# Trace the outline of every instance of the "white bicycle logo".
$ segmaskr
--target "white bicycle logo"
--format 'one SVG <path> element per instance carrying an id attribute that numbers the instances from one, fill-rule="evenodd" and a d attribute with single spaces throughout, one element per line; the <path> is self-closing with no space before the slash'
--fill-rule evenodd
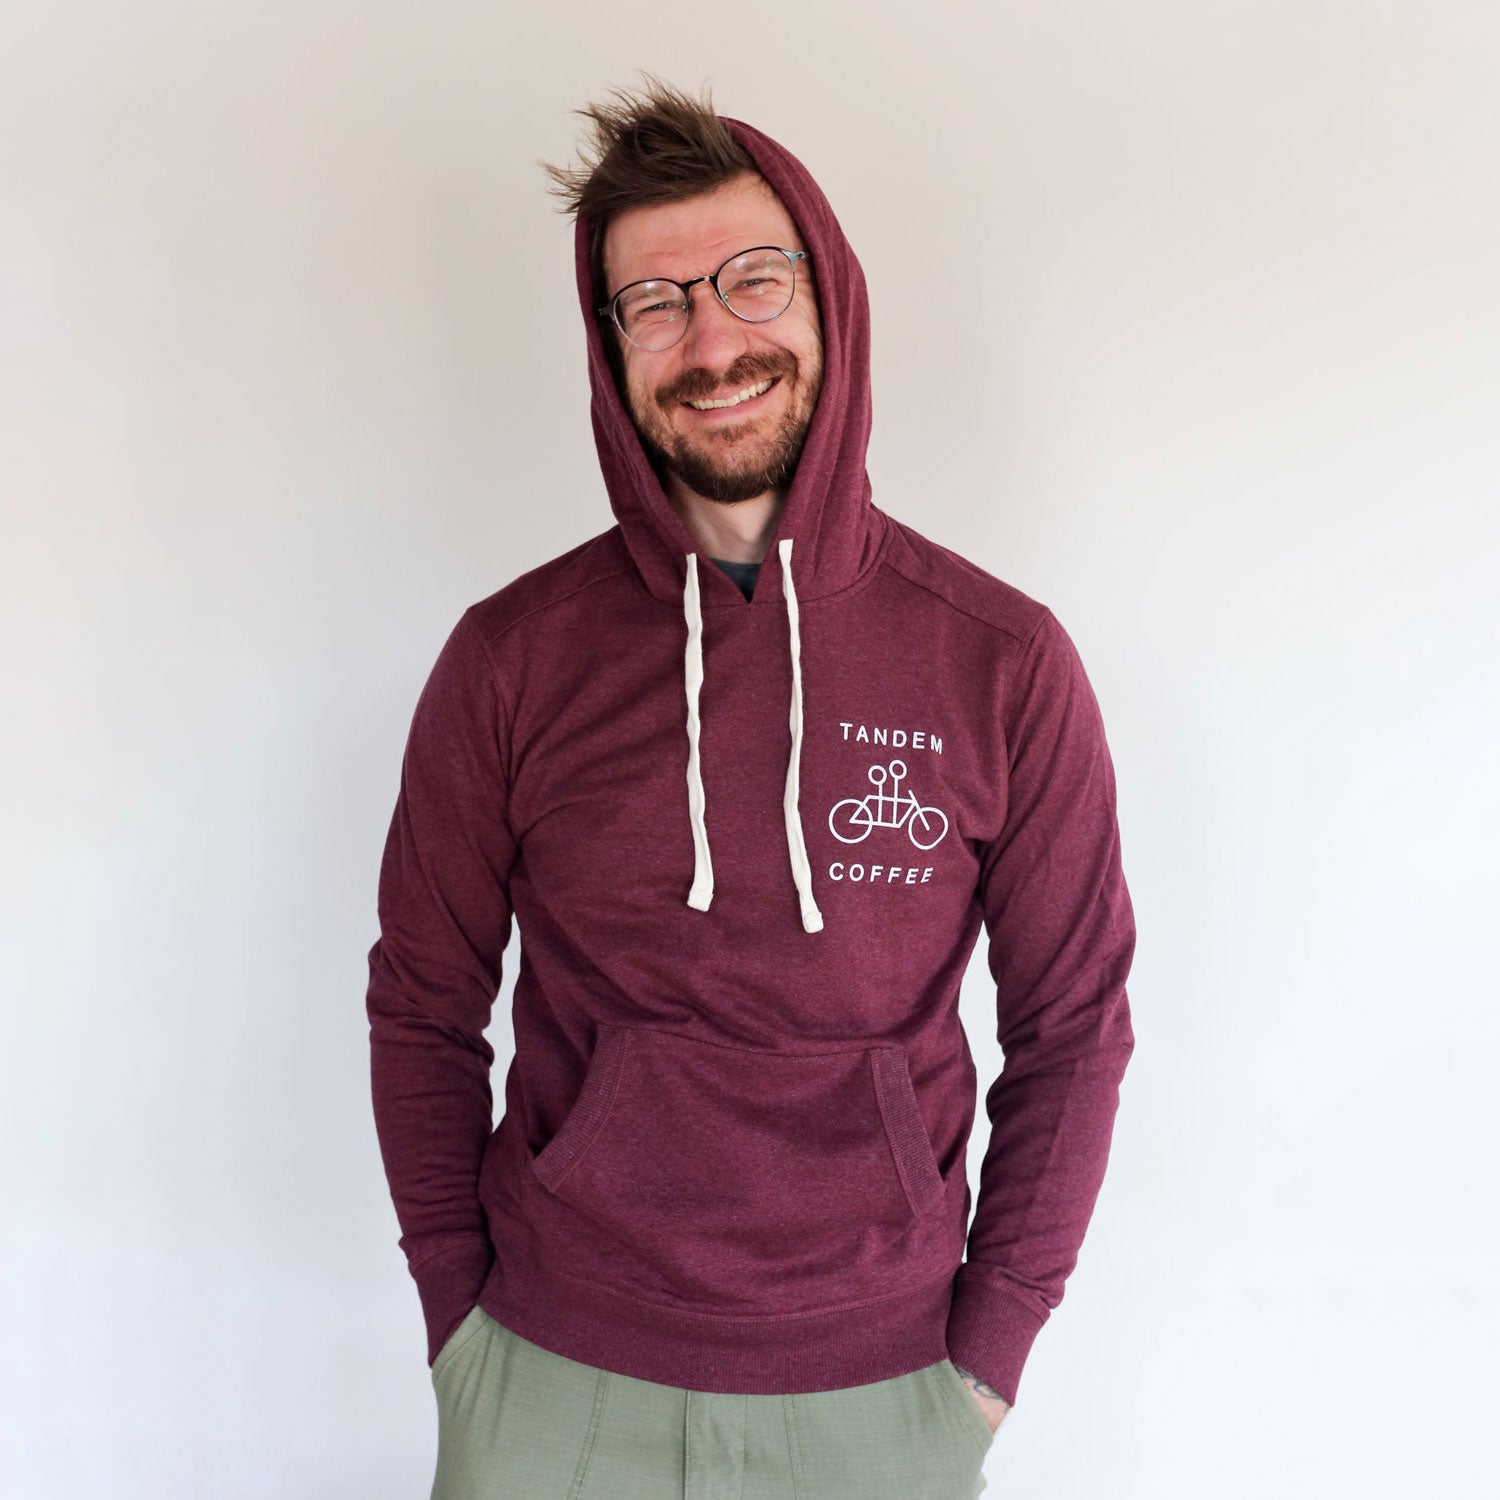
<path id="1" fill-rule="evenodd" d="M 865 839 L 874 828 L 900 828 L 904 824 L 913 844 L 924 851 L 938 844 L 947 832 L 948 822 L 946 815 L 938 809 L 920 806 L 912 793 L 897 795 L 897 785 L 906 772 L 906 764 L 898 759 L 890 762 L 889 769 L 878 764 L 869 768 L 868 777 L 877 789 L 873 796 L 844 799 L 834 805 L 829 814 L 829 829 L 843 843 L 857 843 Z M 888 775 L 893 786 L 889 794 L 881 792 Z"/>

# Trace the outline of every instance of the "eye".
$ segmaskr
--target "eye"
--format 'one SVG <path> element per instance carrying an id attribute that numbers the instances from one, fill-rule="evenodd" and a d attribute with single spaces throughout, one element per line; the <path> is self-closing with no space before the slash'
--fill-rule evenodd
<path id="1" fill-rule="evenodd" d="M 634 327 L 639 324 L 668 322 L 683 314 L 683 305 L 680 290 L 671 284 L 651 282 L 643 284 L 622 297 L 619 313 L 627 326 Z"/>

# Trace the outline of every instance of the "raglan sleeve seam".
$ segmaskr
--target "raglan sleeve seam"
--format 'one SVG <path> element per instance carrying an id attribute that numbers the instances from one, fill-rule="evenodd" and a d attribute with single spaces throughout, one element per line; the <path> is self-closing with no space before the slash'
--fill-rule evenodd
<path id="1" fill-rule="evenodd" d="M 503 733 L 497 743 L 508 814 L 512 787 L 512 740 L 516 719 L 514 695 L 492 647 L 491 639 L 480 626 L 471 606 L 465 617 L 478 640 L 480 649 L 489 669 L 503 720 Z"/>

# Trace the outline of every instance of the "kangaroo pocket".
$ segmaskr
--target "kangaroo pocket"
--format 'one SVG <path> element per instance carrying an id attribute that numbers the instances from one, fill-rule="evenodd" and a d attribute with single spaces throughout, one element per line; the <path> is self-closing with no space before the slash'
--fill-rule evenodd
<path id="1" fill-rule="evenodd" d="M 918 1109 L 905 1053 L 899 1044 L 806 1053 L 769 1052 L 707 1043 L 654 1029 L 602 1024 L 582 1089 L 555 1136 L 530 1158 L 533 1225 L 550 1268 L 650 1300 L 723 1313 L 807 1312 L 896 1294 L 953 1271 L 962 1251 L 963 1224 L 944 1212 L 947 1189 Z"/>

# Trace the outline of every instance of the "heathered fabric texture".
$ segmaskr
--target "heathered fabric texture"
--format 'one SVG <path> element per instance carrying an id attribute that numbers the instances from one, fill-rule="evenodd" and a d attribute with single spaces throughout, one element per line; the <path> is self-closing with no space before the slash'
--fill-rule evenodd
<path id="1" fill-rule="evenodd" d="M 702 625 L 699 760 L 715 887 L 707 910 L 686 904 L 696 856 L 690 802 L 685 600 L 695 540 L 668 504 L 611 378 L 589 282 L 587 220 L 576 225 L 575 271 L 588 348 L 593 428 L 616 525 L 464 609 L 437 657 L 413 716 L 382 865 L 367 998 L 375 1121 L 405 1251 L 426 1315 L 429 1362 L 475 1304 L 528 1341 L 581 1363 L 651 1382 L 720 1393 L 786 1394 L 850 1387 L 905 1375 L 948 1357 L 1013 1400 L 1033 1338 L 1063 1295 L 1103 1180 L 1121 1081 L 1134 1042 L 1126 990 L 1136 933 L 1121 863 L 1113 770 L 1099 708 L 1074 644 L 1050 609 L 875 507 L 864 463 L 870 424 L 868 308 L 862 271 L 820 189 L 785 148 L 734 119 L 729 122 L 791 213 L 817 271 L 825 349 L 824 386 L 772 546 L 748 600 L 721 567 L 697 567 Z M 983 925 L 1005 1066 L 984 1094 L 989 1126 L 972 1221 L 965 1160 L 979 1083 L 957 1010 L 960 981 Z M 514 920 L 521 936 L 502 1120 L 493 1128 L 488 1025 Z M 806 931 L 789 850 L 800 828 L 823 927 Z M 800 750 L 789 728 L 794 646 L 800 662 Z M 790 538 L 795 601 L 783 596 L 781 541 Z"/>

